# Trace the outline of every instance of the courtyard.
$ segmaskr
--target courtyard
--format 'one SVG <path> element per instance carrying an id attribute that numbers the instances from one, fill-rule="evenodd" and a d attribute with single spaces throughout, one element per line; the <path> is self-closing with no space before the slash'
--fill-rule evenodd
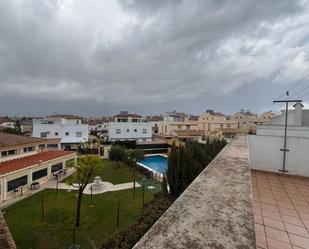
<path id="1" fill-rule="evenodd" d="M 68 248 L 72 243 L 76 209 L 77 192 L 73 190 L 59 190 L 56 198 L 56 189 L 46 189 L 26 198 L 3 210 L 5 218 L 18 248 L 30 248 L 34 249 L 41 248 L 51 249 Z M 143 210 L 142 206 L 143 200 L 143 188 L 138 186 L 135 193 L 135 199 L 133 199 L 133 189 L 122 190 L 93 195 L 92 199 L 93 205 L 91 207 L 91 196 L 84 194 L 81 212 L 81 226 L 75 230 L 76 238 L 76 242 L 84 248 L 96 248 L 93 246 L 99 246 L 115 233 L 129 225 L 138 217 L 142 214 Z M 102 167 L 99 175 L 103 180 L 114 184 L 118 184 L 132 182 L 132 173 L 126 164 L 122 163 L 118 169 L 116 163 L 108 160 L 102 160 Z M 145 183 L 145 191 L 144 195 L 145 203 L 147 203 L 154 199 L 154 193 L 161 191 L 160 184 L 152 180 L 148 179 Z M 140 186 L 143 184 L 143 175 L 136 171 L 136 178 Z M 117 229 L 117 216 L 118 202 L 119 204 L 119 226 Z M 150 184 L 155 188 L 147 188 Z M 67 179 L 62 182 L 70 181 Z"/>

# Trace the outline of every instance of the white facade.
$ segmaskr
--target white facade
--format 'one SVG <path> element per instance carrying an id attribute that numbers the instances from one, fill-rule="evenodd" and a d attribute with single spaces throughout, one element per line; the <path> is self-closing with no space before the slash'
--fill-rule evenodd
<path id="1" fill-rule="evenodd" d="M 7 128 L 15 129 L 15 122 L 13 121 L 6 121 L 8 122 L 4 122 L 0 124 L 0 127 Z"/>
<path id="2" fill-rule="evenodd" d="M 70 147 L 69 144 L 78 144 L 81 142 L 87 142 L 89 138 L 89 132 L 88 124 L 82 124 L 80 119 L 74 119 L 58 118 L 60 119 L 55 119 L 51 121 L 47 119 L 33 119 L 33 130 L 32 135 L 33 137 L 50 138 L 61 138 L 61 143 L 62 147 Z"/>
<path id="3" fill-rule="evenodd" d="M 249 146 L 250 162 L 251 168 L 276 172 L 283 168 L 283 155 L 284 133 L 285 111 L 282 111 L 282 115 L 272 118 L 270 124 L 266 125 L 257 125 L 257 135 L 253 135 L 249 136 Z M 302 110 L 303 106 L 300 104 L 296 104 L 293 110 L 289 110 L 288 115 L 287 138 L 286 167 L 289 174 L 292 174 L 304 176 L 309 176 L 309 155 L 308 151 L 309 145 L 309 110 Z"/>
<path id="4" fill-rule="evenodd" d="M 152 140 L 152 128 L 153 124 L 148 122 L 110 122 L 108 127 L 108 131 L 109 141 L 129 140 L 144 141 L 148 141 Z"/>

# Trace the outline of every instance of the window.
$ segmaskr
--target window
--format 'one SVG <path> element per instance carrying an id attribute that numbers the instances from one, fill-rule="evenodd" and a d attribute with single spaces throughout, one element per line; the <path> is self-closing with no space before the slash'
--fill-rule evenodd
<path id="1" fill-rule="evenodd" d="M 186 125 L 186 130 L 190 130 L 190 125 Z"/>
<path id="2" fill-rule="evenodd" d="M 63 163 L 57 163 L 59 164 L 52 165 L 51 168 L 51 172 L 53 173 L 62 169 L 63 169 Z"/>
<path id="3" fill-rule="evenodd" d="M 116 129 L 116 134 L 121 134 L 121 129 Z"/>
<path id="4" fill-rule="evenodd" d="M 82 137 L 82 132 L 76 132 L 76 137 Z"/>
<path id="5" fill-rule="evenodd" d="M 40 135 L 41 138 L 46 138 L 48 134 L 48 132 L 41 132 Z"/>
<path id="6" fill-rule="evenodd" d="M 65 136 L 69 136 L 69 132 L 65 132 Z"/>
<path id="7" fill-rule="evenodd" d="M 137 129 L 134 129 L 135 134 L 137 131 Z"/>
<path id="8" fill-rule="evenodd" d="M 227 124 L 227 128 L 230 128 L 230 124 Z"/>
<path id="9" fill-rule="evenodd" d="M 183 127 L 180 125 L 177 126 L 179 130 L 180 129 Z"/>
<path id="10" fill-rule="evenodd" d="M 145 134 L 147 134 L 147 129 L 142 129 L 142 133 Z"/>
<path id="11" fill-rule="evenodd" d="M 55 136 L 58 136 L 58 132 L 55 132 Z"/>
<path id="12" fill-rule="evenodd" d="M 80 124 L 80 120 L 76 120 L 76 125 L 79 125 Z"/>
<path id="13" fill-rule="evenodd" d="M 23 176 L 10 181 L 8 181 L 7 186 L 7 192 L 11 191 L 21 186 L 23 186 L 27 184 L 27 175 L 25 176 Z"/>
<path id="14" fill-rule="evenodd" d="M 130 131 L 130 129 L 125 130 L 127 131 L 128 134 Z"/>
<path id="15" fill-rule="evenodd" d="M 24 153 L 33 151 L 34 149 L 34 147 L 27 147 L 23 149 Z"/>
<path id="16" fill-rule="evenodd" d="M 16 154 L 16 150 L 9 150 L 8 153 L 8 155 L 15 155 Z"/>
<path id="17" fill-rule="evenodd" d="M 41 178 L 45 176 L 47 176 L 47 168 L 45 168 L 40 170 L 39 170 L 32 173 L 32 180 L 34 181 Z"/>

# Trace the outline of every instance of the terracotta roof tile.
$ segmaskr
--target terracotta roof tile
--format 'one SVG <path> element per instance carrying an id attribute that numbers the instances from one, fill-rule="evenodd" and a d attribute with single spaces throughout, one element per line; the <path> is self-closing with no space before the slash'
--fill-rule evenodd
<path id="1" fill-rule="evenodd" d="M 29 167 L 39 163 L 39 162 L 43 163 L 57 158 L 76 153 L 72 151 L 56 150 L 49 150 L 51 151 L 47 151 L 33 155 L 21 158 L 11 160 L 0 163 L 0 174 L 3 174 L 11 172 L 17 170 Z"/>

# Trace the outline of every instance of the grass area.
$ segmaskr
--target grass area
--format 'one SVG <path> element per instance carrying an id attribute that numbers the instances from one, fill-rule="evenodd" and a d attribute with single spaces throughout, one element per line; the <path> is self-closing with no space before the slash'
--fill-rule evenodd
<path id="1" fill-rule="evenodd" d="M 57 199 L 55 199 L 55 190 L 45 190 L 37 194 L 23 200 L 6 209 L 4 215 L 18 248 L 29 249 L 61 249 L 69 248 L 72 242 L 72 229 L 74 225 L 77 195 L 76 191 L 68 192 L 59 190 Z M 98 246 L 107 240 L 111 235 L 117 231 L 116 225 L 117 203 L 119 198 L 120 202 L 120 229 L 129 225 L 142 211 L 142 188 L 137 188 L 135 201 L 132 197 L 133 195 L 133 189 L 114 192 L 109 192 L 102 194 L 93 196 L 94 207 L 89 206 L 90 200 L 90 196 L 84 195 L 82 204 L 81 219 L 81 225 L 76 231 L 76 242 L 84 249 L 96 248 L 92 245 Z M 145 196 L 146 203 L 153 199 L 153 194 L 146 187 Z M 44 199 L 45 215 L 42 218 L 41 203 L 41 195 Z"/>
<path id="2" fill-rule="evenodd" d="M 99 172 L 97 175 L 99 175 L 103 181 L 111 182 L 111 183 L 115 184 L 119 184 L 123 183 L 132 182 L 133 180 L 132 176 L 132 172 L 129 171 L 129 167 L 124 162 L 120 162 L 120 167 L 118 168 L 117 164 L 115 161 L 107 160 L 102 160 Z M 136 179 L 137 181 L 142 179 L 144 176 L 140 173 L 136 171 Z M 72 177 L 73 176 L 69 176 L 69 177 L 63 180 L 63 182 L 69 182 Z"/>

